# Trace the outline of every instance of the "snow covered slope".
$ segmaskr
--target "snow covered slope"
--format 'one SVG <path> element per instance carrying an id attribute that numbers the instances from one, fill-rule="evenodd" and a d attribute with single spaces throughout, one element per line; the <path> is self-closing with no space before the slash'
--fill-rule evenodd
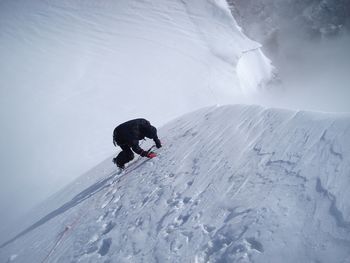
<path id="1" fill-rule="evenodd" d="M 159 157 L 149 161 L 121 178 L 115 177 L 115 167 L 107 160 L 80 178 L 73 184 L 49 200 L 27 220 L 27 225 L 22 225 L 24 232 L 0 247 L 0 262 L 132 262 L 343 262 L 350 262 L 350 115 L 287 111 L 251 106 L 236 105 L 206 108 L 176 119 L 159 130 L 164 146 L 159 152 Z"/>
<path id="2" fill-rule="evenodd" d="M 71 180 L 76 174 L 81 174 L 114 151 L 111 141 L 111 132 L 117 124 L 129 119 L 142 116 L 148 118 L 155 124 L 164 124 L 168 120 L 202 107 L 218 104 L 243 102 L 243 93 L 256 92 L 271 75 L 272 66 L 260 51 L 260 44 L 249 39 L 241 33 L 224 0 L 175 0 L 171 1 L 157 0 L 77 0 L 73 1 L 63 0 L 1 0 L 0 6 L 0 116 L 3 128 L 1 139 L 0 165 L 6 168 L 9 180 L 1 184 L 7 187 L 0 192 L 1 200 L 15 200 L 14 188 L 24 189 L 29 187 L 41 197 Z M 246 83 L 246 76 L 241 76 L 239 72 L 247 73 L 249 65 L 249 74 L 255 82 Z M 238 73 L 237 66 L 241 59 L 254 61 L 253 65 L 242 62 Z M 11 188 L 12 193 L 2 194 Z M 15 165 L 19 159 L 22 165 Z"/>

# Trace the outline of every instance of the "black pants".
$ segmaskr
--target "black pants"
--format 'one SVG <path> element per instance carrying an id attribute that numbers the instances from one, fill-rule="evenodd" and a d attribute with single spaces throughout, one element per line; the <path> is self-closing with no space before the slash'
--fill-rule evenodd
<path id="1" fill-rule="evenodd" d="M 117 159 L 117 165 L 119 166 L 123 166 L 127 163 L 134 159 L 134 154 L 130 147 L 127 145 L 118 145 L 121 147 L 122 151 L 118 154 Z"/>

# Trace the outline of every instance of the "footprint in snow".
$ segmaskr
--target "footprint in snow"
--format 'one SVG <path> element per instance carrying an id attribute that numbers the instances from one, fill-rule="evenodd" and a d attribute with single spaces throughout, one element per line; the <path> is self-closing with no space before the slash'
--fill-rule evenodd
<path id="1" fill-rule="evenodd" d="M 112 216 L 116 218 L 118 216 L 119 212 L 122 208 L 122 205 L 119 205 L 119 206 L 112 210 Z"/>
<path id="2" fill-rule="evenodd" d="M 187 186 L 188 188 L 192 186 L 194 182 L 194 180 L 189 181 L 187 182 Z"/>
<path id="3" fill-rule="evenodd" d="M 103 225 L 103 230 L 102 235 L 105 235 L 111 231 L 116 225 L 116 223 L 112 221 L 107 222 L 109 223 Z"/>
<path id="4" fill-rule="evenodd" d="M 109 213 L 109 211 L 106 211 L 103 215 L 99 216 L 99 218 L 95 221 L 98 223 L 102 222 L 108 215 Z"/>
<path id="5" fill-rule="evenodd" d="M 105 238 L 107 239 L 103 239 L 102 244 L 98 251 L 98 252 L 101 256 L 105 256 L 109 251 L 110 247 L 112 243 L 112 238 Z"/>
<path id="6" fill-rule="evenodd" d="M 115 203 L 119 202 L 119 201 L 121 198 L 120 194 L 119 196 L 115 197 L 113 201 L 113 203 Z"/>
<path id="7" fill-rule="evenodd" d="M 18 257 L 17 256 L 15 253 L 14 255 L 12 255 L 8 258 L 7 262 L 11 262 L 16 261 L 14 260 Z"/>
<path id="8" fill-rule="evenodd" d="M 99 238 L 100 238 L 98 234 L 94 234 L 91 239 L 87 242 L 87 245 L 86 245 L 84 254 L 91 254 L 97 251 L 98 249 L 98 244 Z"/>
<path id="9" fill-rule="evenodd" d="M 87 246 L 85 253 L 87 254 L 91 254 L 97 251 L 98 250 L 98 246 L 96 240 L 95 242 L 89 243 Z"/>
<path id="10" fill-rule="evenodd" d="M 253 237 L 249 238 L 246 239 L 246 240 L 249 244 L 250 245 L 250 249 L 253 249 L 261 253 L 265 252 L 264 251 L 264 248 L 262 244 Z"/>
<path id="11" fill-rule="evenodd" d="M 108 204 L 112 202 L 115 196 L 113 194 L 112 197 L 111 197 L 105 201 L 101 207 L 102 209 L 106 207 Z"/>
<path id="12" fill-rule="evenodd" d="M 173 224 L 170 224 L 175 228 L 176 228 L 183 225 L 184 224 L 188 221 L 191 215 L 189 214 L 182 214 L 180 215 L 176 218 L 175 219 Z"/>
<path id="13" fill-rule="evenodd" d="M 192 200 L 192 198 L 188 197 L 186 197 L 181 201 L 185 204 L 187 204 L 191 202 Z"/>
<path id="14" fill-rule="evenodd" d="M 205 224 L 202 226 L 204 231 L 205 231 L 205 233 L 209 234 L 210 233 L 216 229 L 216 227 Z"/>

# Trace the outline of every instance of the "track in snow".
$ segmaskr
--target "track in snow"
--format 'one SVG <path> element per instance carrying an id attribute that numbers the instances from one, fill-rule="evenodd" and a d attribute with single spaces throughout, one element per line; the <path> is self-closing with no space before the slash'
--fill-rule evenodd
<path id="1" fill-rule="evenodd" d="M 120 181 L 116 180 L 85 200 L 1 249 L 1 258 L 7 259 L 12 255 L 17 255 L 16 262 L 36 262 L 45 258 L 66 225 L 70 225 L 79 217 L 79 222 L 64 239 L 50 256 L 51 262 L 168 262 L 268 262 L 331 262 L 346 262 L 349 258 L 349 210 L 348 197 L 350 156 L 348 138 L 350 130 L 349 116 L 343 115 L 287 111 L 250 106 L 237 105 L 205 109 L 192 113 L 173 121 L 159 131 L 164 144 L 158 158 L 147 162 L 137 170 L 124 177 Z M 115 169 L 109 160 L 83 176 L 79 181 L 93 178 L 98 183 Z M 79 191 L 79 183 L 73 187 L 62 192 L 46 205 L 52 204 Z"/>

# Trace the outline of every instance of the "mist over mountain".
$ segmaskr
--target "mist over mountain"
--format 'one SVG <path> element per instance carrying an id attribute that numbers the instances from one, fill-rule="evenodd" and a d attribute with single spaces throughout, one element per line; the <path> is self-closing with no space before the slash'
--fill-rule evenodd
<path id="1" fill-rule="evenodd" d="M 283 107 L 308 109 L 322 111 L 350 111 L 347 101 L 350 96 L 350 92 L 347 84 L 350 80 L 347 72 L 350 67 L 350 53 L 347 49 L 350 45 L 350 3 L 346 1 L 329 1 L 325 0 L 293 1 L 262 0 L 252 1 L 228 0 L 232 14 L 249 37 L 262 43 L 264 52 L 271 58 L 278 71 L 278 80 L 273 83 L 272 91 L 266 94 L 266 103 L 270 105 L 274 104 Z"/>
<path id="2" fill-rule="evenodd" d="M 243 28 L 248 35 L 257 39 L 264 45 L 266 49 L 273 49 L 277 47 L 272 44 L 278 44 L 276 38 L 280 34 L 292 34 L 301 36 L 311 39 L 317 39 L 335 36 L 345 33 L 349 33 L 350 27 L 350 3 L 345 0 L 336 1 L 328 0 L 321 0 L 293 1 L 285 0 L 281 1 L 273 0 L 260 0 L 256 1 L 250 0 L 245 1 L 241 0 L 227 0 L 234 17 Z"/>

